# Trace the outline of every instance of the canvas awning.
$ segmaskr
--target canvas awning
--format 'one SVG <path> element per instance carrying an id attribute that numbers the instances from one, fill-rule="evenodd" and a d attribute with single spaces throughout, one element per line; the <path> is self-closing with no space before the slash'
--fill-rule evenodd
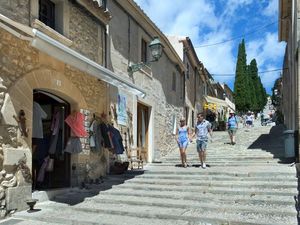
<path id="1" fill-rule="evenodd" d="M 204 107 L 204 108 L 209 109 L 214 111 L 217 110 L 219 111 L 225 108 L 226 107 L 228 107 L 227 103 L 224 100 L 210 96 L 205 96 L 204 99 L 207 102 L 204 105 Z M 207 104 L 207 107 L 205 107 L 206 106 Z"/>

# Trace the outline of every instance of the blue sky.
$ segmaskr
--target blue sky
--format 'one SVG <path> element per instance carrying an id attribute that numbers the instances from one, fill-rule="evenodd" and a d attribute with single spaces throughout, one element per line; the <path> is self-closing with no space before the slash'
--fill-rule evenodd
<path id="1" fill-rule="evenodd" d="M 200 47 L 221 42 L 249 33 L 253 33 L 244 37 L 246 44 L 247 59 L 248 65 L 253 58 L 256 59 L 259 71 L 267 71 L 282 68 L 283 59 L 285 47 L 285 43 L 278 43 L 278 0 L 160 0 L 134 0 L 166 35 L 173 35 L 186 36 L 190 37 L 198 55 L 199 60 L 202 61 L 211 74 L 215 74 L 214 79 L 220 82 L 226 82 L 232 89 L 234 82 L 234 75 L 226 76 L 223 74 L 234 74 L 236 65 L 237 49 L 242 37 L 225 43 L 208 47 Z M 263 83 L 269 94 L 275 80 L 279 75 L 280 70 L 275 72 L 265 73 L 260 74 Z"/>

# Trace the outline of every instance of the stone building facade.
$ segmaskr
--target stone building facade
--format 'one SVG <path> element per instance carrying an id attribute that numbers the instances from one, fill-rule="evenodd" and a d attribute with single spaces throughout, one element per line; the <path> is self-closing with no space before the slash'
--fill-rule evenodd
<path id="1" fill-rule="evenodd" d="M 60 0 L 22 0 L 18 1 L 0 1 L 0 107 L 1 113 L 0 134 L 0 209 L 3 216 L 13 210 L 25 209 L 25 199 L 31 198 L 33 180 L 37 179 L 32 167 L 34 163 L 32 146 L 33 112 L 34 101 L 40 103 L 51 116 L 43 121 L 43 128 L 49 127 L 57 106 L 64 110 L 65 117 L 73 111 L 81 112 L 85 119 L 84 124 L 87 130 L 94 116 L 105 116 L 107 121 L 119 129 L 128 148 L 141 147 L 144 151 L 145 161 L 152 162 L 173 149 L 176 144 L 173 135 L 176 123 L 183 114 L 184 97 L 183 84 L 184 65 L 166 37 L 132 0 L 124 1 L 105 1 L 81 0 L 68 1 Z M 83 153 L 60 157 L 55 162 L 61 168 L 56 171 L 59 176 L 51 175 L 54 183 L 44 188 L 64 188 L 79 185 L 88 179 L 95 181 L 108 173 L 112 155 L 108 149 L 95 153 L 90 150 L 88 138 L 82 138 Z M 164 47 L 162 56 L 157 62 L 153 62 L 134 73 L 128 73 L 128 67 L 134 63 L 144 62 L 149 63 L 151 59 L 148 45 L 155 36 L 159 37 Z M 70 134 L 64 124 L 64 131 L 60 138 L 65 141 Z M 43 7 L 49 7 L 51 13 L 47 14 Z M 124 114 L 118 114 L 122 109 Z"/>
<path id="2" fill-rule="evenodd" d="M 204 91 L 205 77 L 203 72 L 204 66 L 199 60 L 196 53 L 192 43 L 189 37 L 169 36 L 170 41 L 185 65 L 184 84 L 185 110 L 184 115 L 185 119 L 186 118 L 188 126 L 194 129 L 195 127 L 196 116 L 198 112 L 203 112 L 203 102 L 205 93 Z"/>
<path id="3" fill-rule="evenodd" d="M 287 128 L 288 129 L 299 130 L 299 93 L 299 62 L 298 64 L 299 54 L 298 47 L 300 25 L 297 19 L 299 16 L 299 5 L 298 1 L 285 1 L 279 0 L 279 29 L 278 31 L 279 41 L 284 41 L 287 43 L 285 51 L 285 55 L 283 65 L 283 106 L 284 122 Z"/>
<path id="4" fill-rule="evenodd" d="M 149 162 L 159 160 L 159 158 L 172 150 L 176 145 L 173 135 L 174 129 L 183 113 L 183 105 L 184 101 L 183 94 L 183 75 L 184 67 L 182 62 L 166 37 L 144 13 L 136 3 L 132 0 L 126 1 L 118 0 L 120 1 L 108 1 L 107 5 L 113 16 L 110 22 L 110 32 L 108 40 L 109 46 L 108 68 L 112 70 L 120 73 L 144 90 L 146 94 L 145 98 L 133 96 L 123 90 L 122 93 L 128 100 L 128 109 L 132 114 L 134 119 L 133 130 L 134 146 L 143 147 L 146 151 L 146 157 Z M 156 62 L 149 62 L 152 60 L 149 48 L 144 49 L 143 46 L 148 45 L 152 41 L 154 37 L 158 37 L 164 47 L 162 57 Z M 129 65 L 144 62 L 149 65 L 144 66 L 138 71 L 131 74 L 127 72 Z M 111 90 L 111 97 L 112 101 L 116 101 L 118 96 L 118 90 Z"/>

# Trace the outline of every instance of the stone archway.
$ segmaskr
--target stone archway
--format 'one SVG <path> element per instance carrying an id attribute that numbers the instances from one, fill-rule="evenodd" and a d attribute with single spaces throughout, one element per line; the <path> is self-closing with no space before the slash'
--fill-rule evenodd
<path id="1" fill-rule="evenodd" d="M 26 209 L 25 199 L 31 198 L 31 182 L 32 178 L 31 173 L 32 162 L 31 145 L 32 116 L 33 102 L 33 90 L 38 89 L 47 91 L 61 97 L 70 103 L 71 109 L 87 108 L 86 102 L 79 89 L 63 74 L 51 69 L 41 68 L 24 75 L 19 79 L 9 88 L 3 86 L 1 77 L 0 82 L 1 101 L 0 104 L 1 113 L 0 134 L 1 132 L 0 145 L 0 206 L 2 207 L 0 211 L 0 218 L 14 208 L 22 209 Z M 18 124 L 16 120 L 13 116 L 18 114 L 21 109 L 25 111 L 26 124 L 28 131 L 28 137 L 22 137 L 18 131 Z M 7 197 L 10 201 L 6 202 Z M 22 193 L 22 195 L 15 194 Z"/>
<path id="2" fill-rule="evenodd" d="M 10 88 L 6 94 L 4 103 L 3 107 L 7 108 L 2 110 L 3 123 L 7 125 L 17 125 L 15 120 L 12 118 L 12 114 L 16 115 L 19 110 L 22 109 L 24 110 L 27 118 L 27 122 L 29 130 L 31 129 L 32 119 L 32 107 L 33 101 L 32 96 L 34 88 L 35 89 L 45 90 L 58 96 L 70 103 L 72 109 L 87 108 L 87 104 L 79 89 L 65 76 L 61 73 L 54 70 L 46 69 L 39 69 L 31 72 L 25 75 L 21 78 Z M 29 138 L 31 135 L 29 132 Z"/>

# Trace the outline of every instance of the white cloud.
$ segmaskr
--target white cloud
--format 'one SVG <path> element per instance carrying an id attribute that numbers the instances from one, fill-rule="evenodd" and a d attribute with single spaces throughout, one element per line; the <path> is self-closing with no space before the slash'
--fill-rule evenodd
<path id="1" fill-rule="evenodd" d="M 282 63 L 278 63 L 278 59 L 281 59 L 285 49 L 285 43 L 278 43 L 278 38 L 277 33 L 267 33 L 263 38 L 249 42 L 246 47 L 247 51 L 247 55 L 248 63 L 254 58 L 257 60 L 258 66 L 259 71 L 268 71 L 282 68 L 281 67 Z M 260 74 L 262 82 L 268 91 L 273 86 L 274 82 L 279 76 L 278 70 L 273 72 Z"/>
<path id="2" fill-rule="evenodd" d="M 135 0 L 145 12 L 166 35 L 189 36 L 197 52 L 199 59 L 211 73 L 222 74 L 235 73 L 236 60 L 237 52 L 236 48 L 237 42 L 226 42 L 220 45 L 216 45 L 212 47 L 197 48 L 197 46 L 221 42 L 232 38 L 235 24 L 240 21 L 245 21 L 249 24 L 256 19 L 248 16 L 255 12 L 250 10 L 256 9 L 255 15 L 259 15 L 260 21 L 263 21 L 264 16 L 271 16 L 276 17 L 278 0 L 263 0 L 259 3 L 253 0 L 219 0 L 219 2 L 212 0 L 165 0 L 161 1 L 153 0 Z M 277 35 L 275 31 L 274 33 L 262 33 L 261 38 L 248 42 L 246 36 L 246 42 L 247 56 L 249 63 L 252 58 L 256 58 L 260 70 L 265 70 L 268 68 L 281 68 L 281 62 L 284 51 L 284 44 L 279 44 L 277 40 Z M 221 82 L 225 81 L 231 84 L 235 81 L 233 76 L 215 76 L 216 80 Z M 262 79 L 269 87 L 274 79 L 272 74 L 263 74 Z M 265 8 L 261 7 L 267 2 L 269 2 Z M 216 8 L 221 6 L 223 8 Z"/>
<path id="3" fill-rule="evenodd" d="M 261 39 L 257 39 L 253 41 L 250 41 L 248 45 L 247 43 L 247 47 L 248 59 L 251 60 L 252 58 L 256 58 L 258 62 L 262 65 L 266 62 L 270 61 L 274 63 L 275 62 L 281 57 L 283 52 L 284 52 L 285 44 L 283 43 L 278 43 L 278 37 L 277 33 L 271 33 L 267 32 Z"/>
<path id="4" fill-rule="evenodd" d="M 268 5 L 263 11 L 263 15 L 267 16 L 274 17 L 276 16 L 278 12 L 278 8 L 279 4 L 278 5 L 278 0 L 269 0 Z"/>

